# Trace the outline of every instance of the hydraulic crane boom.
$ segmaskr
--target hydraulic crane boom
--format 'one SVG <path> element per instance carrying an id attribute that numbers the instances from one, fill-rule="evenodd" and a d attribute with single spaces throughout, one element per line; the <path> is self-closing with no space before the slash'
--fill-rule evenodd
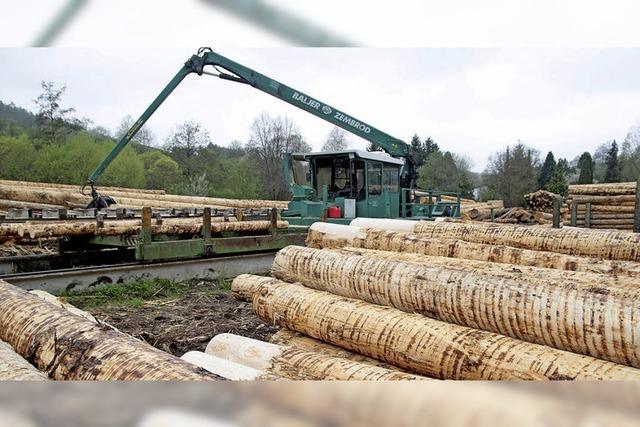
<path id="1" fill-rule="evenodd" d="M 405 164 L 401 174 L 402 187 L 414 188 L 416 175 L 411 146 L 360 120 L 316 99 L 231 60 L 215 52 L 209 48 L 201 48 L 196 55 L 192 56 L 136 122 L 95 170 L 88 179 L 85 185 L 91 186 L 94 199 L 98 196 L 94 187 L 99 177 L 179 84 L 190 74 L 194 73 L 200 75 L 206 74 L 218 77 L 222 79 L 249 85 L 310 113 L 367 140 L 381 148 L 393 157 L 400 157 L 405 159 Z M 212 66 L 216 72 L 205 71 L 205 66 Z"/>

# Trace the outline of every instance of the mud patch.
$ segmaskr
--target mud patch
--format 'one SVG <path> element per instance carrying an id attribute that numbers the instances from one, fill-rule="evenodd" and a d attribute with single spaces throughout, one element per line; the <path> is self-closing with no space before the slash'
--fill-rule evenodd
<path id="1" fill-rule="evenodd" d="M 235 299 L 229 290 L 221 288 L 217 282 L 191 282 L 188 291 L 178 298 L 143 302 L 138 306 L 103 306 L 87 309 L 98 319 L 108 323 L 122 331 L 144 341 L 157 348 L 179 357 L 189 351 L 204 351 L 211 338 L 220 333 L 231 333 L 266 341 L 279 329 L 266 324 L 253 314 L 250 303 Z"/>

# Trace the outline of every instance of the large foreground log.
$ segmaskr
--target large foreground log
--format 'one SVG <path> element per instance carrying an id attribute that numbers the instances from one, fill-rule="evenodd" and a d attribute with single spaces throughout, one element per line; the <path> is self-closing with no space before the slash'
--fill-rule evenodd
<path id="1" fill-rule="evenodd" d="M 357 362 L 384 368 L 397 370 L 400 369 L 387 363 L 342 348 L 310 337 L 290 330 L 282 327 L 279 331 L 270 338 L 270 342 L 284 346 L 291 347 L 307 351 L 331 356 L 335 356 Z"/>
<path id="2" fill-rule="evenodd" d="M 429 222 L 423 221 L 415 225 L 415 233 L 422 234 L 433 237 L 458 239 L 470 242 L 490 244 L 501 244 L 519 248 L 554 252 L 613 260 L 640 261 L 640 234 L 634 234 L 621 232 L 588 230 L 582 229 L 555 229 L 551 228 L 498 225 L 490 226 L 465 223 L 437 222 Z"/>
<path id="3" fill-rule="evenodd" d="M 334 224 L 316 223 L 310 227 L 307 239 L 307 246 L 320 249 L 325 248 L 339 248 L 349 246 L 358 248 L 464 259 L 565 270 L 640 278 L 640 262 L 601 260 L 585 257 L 580 257 L 551 252 L 537 251 L 501 245 L 495 245 L 467 242 L 460 240 L 434 238 L 419 234 L 412 234 L 370 229 L 361 229 L 356 227 Z"/>
<path id="4" fill-rule="evenodd" d="M 419 374 L 445 379 L 483 379 L 488 380 L 527 379 L 640 379 L 640 370 L 519 340 L 493 333 L 442 322 L 417 314 L 406 313 L 393 308 L 374 305 L 358 300 L 343 297 L 266 277 L 242 275 L 233 280 L 232 291 L 245 296 L 252 295 L 254 312 L 263 320 L 392 364 Z"/>
<path id="5" fill-rule="evenodd" d="M 640 339 L 640 289 L 637 282 L 626 284 L 603 280 L 598 276 L 573 274 L 571 278 L 565 278 L 555 270 L 527 268 L 524 272 L 508 272 L 513 266 L 501 270 L 491 263 L 381 252 L 379 259 L 374 251 L 341 252 L 290 246 L 279 252 L 273 263 L 272 274 L 277 278 L 291 282 L 299 282 L 311 288 L 376 304 L 390 306 L 412 313 L 416 312 L 442 321 L 493 332 L 523 340 L 640 368 L 640 349 L 636 344 Z"/>
<path id="6" fill-rule="evenodd" d="M 216 377 L 167 353 L 161 351 L 133 338 L 70 313 L 65 309 L 46 302 L 39 297 L 17 288 L 5 282 L 0 281 L 0 339 L 10 344 L 17 352 L 40 370 L 47 373 L 51 378 L 59 380 L 210 380 Z"/>
<path id="7" fill-rule="evenodd" d="M 360 381 L 397 380 L 422 380 L 426 378 L 401 372 L 395 369 L 382 367 L 337 356 L 308 350 L 297 347 L 282 346 L 232 334 L 220 334 L 212 339 L 206 348 L 206 353 L 229 361 L 250 367 L 269 374 L 291 379 L 314 380 L 337 380 L 341 381 L 352 380 Z"/>
<path id="8" fill-rule="evenodd" d="M 10 345 L 5 342 L 0 340 L 0 381 L 44 381 L 48 380 L 48 377 L 26 361 L 26 360 L 16 353 Z"/>

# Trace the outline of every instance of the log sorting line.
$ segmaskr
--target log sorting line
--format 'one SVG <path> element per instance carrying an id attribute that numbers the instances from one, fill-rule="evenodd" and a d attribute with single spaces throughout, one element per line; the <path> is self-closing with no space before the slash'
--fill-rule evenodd
<path id="1" fill-rule="evenodd" d="M 384 226 L 400 231 L 389 231 L 321 223 L 312 225 L 308 238 L 308 248 L 290 246 L 279 252 L 273 264 L 272 278 L 244 275 L 233 280 L 232 289 L 239 297 L 252 300 L 254 312 L 265 321 L 419 375 L 444 379 L 634 379 L 640 374 L 640 286 L 637 253 L 629 249 L 629 234 L 613 232 L 614 236 L 605 236 L 603 232 L 567 230 L 524 227 L 460 224 L 443 222 L 421 223 L 406 221 L 357 219 L 351 223 Z M 586 242 L 598 242 L 608 246 L 605 259 L 595 258 L 603 250 L 587 248 Z M 526 249 L 504 245 L 517 239 Z M 560 235 L 561 244 L 553 244 L 558 231 L 571 231 Z M 481 235 L 495 236 L 478 243 L 472 241 Z M 527 238 L 517 228 L 533 233 L 534 237 Z M 540 251 L 551 246 L 560 252 Z M 466 238 L 471 242 L 457 241 L 456 237 Z M 549 230 L 552 234 L 540 234 L 539 230 Z"/>
<path id="2" fill-rule="evenodd" d="M 113 197 L 120 207 L 131 208 L 151 207 L 156 208 L 202 208 L 207 207 L 224 209 L 225 208 L 270 208 L 285 209 L 289 203 L 284 201 L 232 199 L 187 196 L 167 194 L 160 190 L 148 190 L 113 187 L 102 187 L 100 191 Z M 80 194 L 80 186 L 0 180 L 0 209 L 22 207 L 38 209 L 56 209 L 85 207 L 91 201 L 91 197 Z"/>
<path id="3" fill-rule="evenodd" d="M 29 221 L 21 223 L 0 224 L 0 242 L 19 239 L 31 239 L 86 236 L 125 236 L 138 235 L 142 227 L 142 220 L 113 220 L 105 221 L 100 225 L 95 221 L 77 221 Z M 151 224 L 151 230 L 153 234 L 195 235 L 202 232 L 203 222 L 202 216 L 194 218 L 175 218 L 163 219 L 161 224 Z M 212 217 L 211 233 L 232 232 L 256 232 L 269 230 L 272 225 L 270 221 L 238 221 L 234 218 Z M 285 221 L 277 221 L 277 228 L 287 228 L 289 224 Z"/>
<path id="4" fill-rule="evenodd" d="M 637 182 L 628 182 L 624 183 L 595 184 L 585 185 L 570 185 L 566 201 L 570 215 L 564 225 L 590 228 L 603 229 L 633 230 L 639 211 L 638 206 L 639 202 L 637 197 L 639 189 Z"/>

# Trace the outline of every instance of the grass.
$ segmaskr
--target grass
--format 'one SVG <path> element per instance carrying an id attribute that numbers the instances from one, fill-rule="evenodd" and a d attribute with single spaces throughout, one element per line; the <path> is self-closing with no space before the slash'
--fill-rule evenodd
<path id="1" fill-rule="evenodd" d="M 181 283 L 165 279 L 157 279 L 131 283 L 104 285 L 93 289 L 77 291 L 66 291 L 60 296 L 65 298 L 68 302 L 82 309 L 94 308 L 104 306 L 118 306 L 141 307 L 146 301 L 178 298 L 184 295 L 189 291 L 190 287 L 189 283 Z"/>

